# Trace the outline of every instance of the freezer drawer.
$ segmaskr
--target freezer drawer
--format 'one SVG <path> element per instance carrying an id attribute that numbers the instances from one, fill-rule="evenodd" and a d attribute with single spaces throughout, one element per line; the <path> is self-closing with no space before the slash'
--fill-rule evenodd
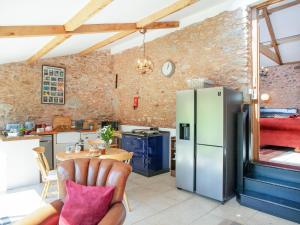
<path id="1" fill-rule="evenodd" d="M 196 160 L 197 158 L 196 167 L 196 193 L 211 198 L 215 199 L 219 201 L 224 201 L 223 196 L 223 156 L 223 147 L 208 146 L 202 145 L 197 145 L 197 153 Z"/>

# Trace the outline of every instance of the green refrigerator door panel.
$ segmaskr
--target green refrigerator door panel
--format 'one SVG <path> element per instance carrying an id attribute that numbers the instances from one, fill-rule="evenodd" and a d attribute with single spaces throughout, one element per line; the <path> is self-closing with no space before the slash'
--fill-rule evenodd
<path id="1" fill-rule="evenodd" d="M 224 137 L 224 90 L 221 86 L 217 88 L 197 89 L 197 138 L 196 143 L 199 144 L 218 146 L 222 146 L 224 145 L 223 141 Z"/>

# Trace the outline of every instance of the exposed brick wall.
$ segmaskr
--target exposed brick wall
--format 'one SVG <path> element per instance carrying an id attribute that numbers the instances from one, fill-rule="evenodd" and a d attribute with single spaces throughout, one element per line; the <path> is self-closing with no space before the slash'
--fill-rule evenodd
<path id="1" fill-rule="evenodd" d="M 268 93 L 271 98 L 267 103 L 262 103 L 262 106 L 271 107 L 286 108 L 291 107 L 300 109 L 300 63 L 294 64 L 269 67 L 268 77 L 260 77 L 260 93 Z"/>
<path id="2" fill-rule="evenodd" d="M 109 118 L 110 119 L 113 113 L 111 104 L 112 100 L 112 88 L 113 84 L 112 69 L 112 62 L 110 52 L 97 52 L 84 57 L 77 56 L 77 55 L 40 60 L 35 65 L 29 65 L 25 63 L 15 63 L 0 65 L 0 128 L 4 123 L 11 122 L 23 121 L 27 119 L 34 120 L 37 122 L 46 122 L 51 123 L 52 119 L 54 115 L 71 115 L 74 119 L 91 118 L 96 118 L 100 120 Z M 41 104 L 41 91 L 42 65 L 48 65 L 62 67 L 66 67 L 66 105 L 49 105 Z"/>
<path id="3" fill-rule="evenodd" d="M 239 9 L 231 12 L 225 12 L 206 20 L 147 43 L 147 53 L 154 62 L 154 71 L 150 74 L 140 76 L 135 69 L 135 63 L 138 57 L 142 55 L 141 48 L 133 48 L 116 55 L 112 56 L 107 52 L 99 52 L 83 57 L 75 55 L 42 60 L 31 66 L 23 63 L 16 63 L 0 65 L 0 127 L 3 122 L 23 121 L 28 118 L 40 122 L 51 122 L 53 115 L 70 115 L 75 119 L 87 118 L 110 119 L 118 119 L 124 124 L 166 127 L 175 127 L 175 107 L 177 90 L 187 89 L 187 80 L 193 78 L 206 77 L 214 81 L 218 85 L 223 85 L 246 92 L 250 85 L 250 75 L 249 20 L 247 11 Z M 66 105 L 62 106 L 56 105 L 42 105 L 40 100 L 41 68 L 43 64 L 55 66 L 62 66 L 66 68 Z M 177 65 L 175 73 L 171 78 L 162 77 L 161 72 L 161 66 L 169 58 Z M 138 109 L 132 110 L 133 97 L 136 94 L 140 96 Z M 114 81 L 115 74 L 119 75 L 118 89 L 114 89 Z"/>
<path id="4" fill-rule="evenodd" d="M 147 54 L 154 61 L 154 70 L 151 74 L 139 75 L 135 69 L 135 63 L 137 58 L 142 55 L 141 48 L 136 48 L 130 49 L 113 56 L 114 74 L 118 74 L 119 78 L 119 88 L 114 90 L 115 96 L 113 103 L 115 118 L 120 120 L 124 124 L 128 124 L 165 127 L 175 127 L 175 118 L 176 90 L 188 89 L 186 80 L 191 78 L 204 77 L 214 80 L 217 84 L 226 86 L 246 92 L 250 84 L 250 66 L 249 23 L 248 12 L 241 9 L 230 12 L 225 12 L 199 23 L 192 25 L 146 44 Z M 170 58 L 176 65 L 176 70 L 174 75 L 169 78 L 163 77 L 160 70 L 163 63 Z M 140 96 L 138 109 L 133 110 L 133 96 L 137 94 Z"/>

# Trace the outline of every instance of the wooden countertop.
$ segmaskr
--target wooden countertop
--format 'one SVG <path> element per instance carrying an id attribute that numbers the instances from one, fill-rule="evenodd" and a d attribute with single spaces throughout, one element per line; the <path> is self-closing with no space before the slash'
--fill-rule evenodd
<path id="1" fill-rule="evenodd" d="M 75 132 L 86 133 L 90 133 L 97 132 L 97 130 L 80 130 L 73 129 L 69 130 L 62 130 L 56 131 L 58 130 L 49 131 L 41 132 L 37 132 L 35 131 L 31 132 L 31 134 L 36 135 L 51 135 L 56 134 L 60 132 Z"/>
<path id="2" fill-rule="evenodd" d="M 52 131 L 38 132 L 34 131 L 30 133 L 33 135 L 50 135 L 57 134 L 57 131 Z"/>
<path id="3" fill-rule="evenodd" d="M 2 135 L 0 135 L 0 141 L 6 142 L 7 141 L 15 141 L 28 140 L 39 139 L 42 137 L 35 135 L 27 135 L 23 136 L 11 137 L 6 137 Z"/>
<path id="4" fill-rule="evenodd" d="M 44 135 L 52 135 L 62 132 L 72 132 L 89 133 L 93 133 L 98 131 L 96 130 L 77 130 L 73 129 L 71 130 L 66 130 L 62 131 L 64 130 L 59 131 L 55 130 L 52 131 L 38 132 L 35 131 L 31 132 L 31 135 L 37 136 Z M 112 136 L 117 137 L 121 138 L 122 137 L 122 133 L 119 131 L 114 131 L 114 135 Z M 0 139 L 1 141 L 1 137 Z M 10 137 L 9 139 L 11 139 Z"/>

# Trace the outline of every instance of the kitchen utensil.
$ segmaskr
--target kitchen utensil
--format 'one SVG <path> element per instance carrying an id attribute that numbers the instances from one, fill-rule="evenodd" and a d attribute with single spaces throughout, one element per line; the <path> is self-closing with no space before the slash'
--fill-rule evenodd
<path id="1" fill-rule="evenodd" d="M 40 133 L 45 132 L 45 128 L 37 128 L 36 132 L 37 130 L 37 133 Z"/>
<path id="2" fill-rule="evenodd" d="M 52 126 L 46 126 L 45 129 L 45 131 L 50 132 L 48 131 L 52 131 Z"/>
<path id="3" fill-rule="evenodd" d="M 69 116 L 54 116 L 52 125 L 54 130 L 57 128 L 62 128 L 66 130 L 71 129 L 72 123 L 71 117 Z"/>

